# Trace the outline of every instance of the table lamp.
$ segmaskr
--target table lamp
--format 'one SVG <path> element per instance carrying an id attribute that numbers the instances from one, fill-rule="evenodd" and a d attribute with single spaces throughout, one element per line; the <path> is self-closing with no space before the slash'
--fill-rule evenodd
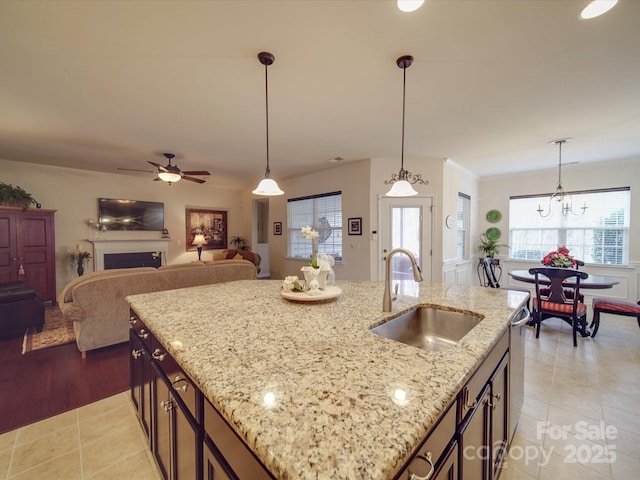
<path id="1" fill-rule="evenodd" d="M 197 233 L 192 243 L 192 245 L 196 245 L 197 246 L 198 256 L 198 261 L 202 261 L 201 260 L 202 245 L 207 243 L 207 242 L 202 233 Z"/>

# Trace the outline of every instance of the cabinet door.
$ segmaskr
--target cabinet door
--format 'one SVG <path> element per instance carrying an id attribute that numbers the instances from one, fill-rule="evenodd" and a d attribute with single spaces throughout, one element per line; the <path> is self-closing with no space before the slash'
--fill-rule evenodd
<path id="1" fill-rule="evenodd" d="M 175 480 L 192 480 L 197 478 L 198 462 L 197 463 L 198 442 L 199 438 L 195 427 L 187 417 L 181 405 L 172 394 L 171 400 L 173 407 L 172 411 L 175 429 L 172 436 L 172 443 L 174 470 L 176 476 Z"/>
<path id="2" fill-rule="evenodd" d="M 491 391 L 488 383 L 483 390 L 472 413 L 468 418 L 466 424 L 463 426 L 460 437 L 460 460 L 459 464 L 461 476 L 464 480 L 485 480 L 489 479 L 489 453 L 488 448 L 490 435 L 489 410 L 490 397 Z"/>
<path id="3" fill-rule="evenodd" d="M 230 476 L 227 471 L 218 460 L 213 450 L 209 445 L 209 441 L 205 441 L 203 447 L 203 480 L 235 480 L 234 477 Z"/>
<path id="4" fill-rule="evenodd" d="M 171 467 L 171 459 L 172 447 L 171 440 L 173 417 L 171 413 L 173 406 L 170 396 L 169 388 L 159 372 L 154 368 L 153 374 L 154 378 L 154 408 L 153 433 L 153 452 L 164 479 L 169 479 L 173 478 Z"/>
<path id="5" fill-rule="evenodd" d="M 454 442 L 449 449 L 449 450 L 441 461 L 441 464 L 438 468 L 432 480 L 458 480 L 458 447 L 457 442 Z"/>
<path id="6" fill-rule="evenodd" d="M 19 237 L 21 236 L 22 242 L 18 241 L 18 247 L 25 273 L 24 281 L 26 285 L 33 287 L 44 297 L 45 301 L 49 301 L 55 304 L 55 258 L 54 235 L 53 214 L 36 210 L 23 213 Z"/>
<path id="7" fill-rule="evenodd" d="M 491 435 L 490 444 L 491 452 L 492 478 L 497 478 L 499 470 L 503 457 L 506 452 L 508 439 L 508 424 L 509 412 L 508 407 L 509 403 L 508 398 L 509 358 L 507 353 L 503 359 L 491 378 Z"/>
<path id="8" fill-rule="evenodd" d="M 150 359 L 148 350 L 144 347 L 135 330 L 131 329 L 130 332 L 130 387 L 131 399 L 137 413 L 138 418 L 148 439 L 151 443 L 151 413 L 152 409 L 151 398 L 152 376 Z"/>
<path id="9" fill-rule="evenodd" d="M 17 249 L 17 217 L 15 213 L 0 211 L 0 283 L 4 283 L 18 280 L 18 265 L 17 260 L 18 256 Z"/>

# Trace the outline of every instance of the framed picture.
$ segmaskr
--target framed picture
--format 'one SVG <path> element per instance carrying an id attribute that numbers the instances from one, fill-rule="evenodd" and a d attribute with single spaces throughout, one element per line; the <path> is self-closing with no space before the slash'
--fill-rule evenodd
<path id="1" fill-rule="evenodd" d="M 214 210 L 186 208 L 186 232 L 185 247 L 186 251 L 193 251 L 197 250 L 197 246 L 192 244 L 197 233 L 202 233 L 207 243 L 202 245 L 203 250 L 220 249 L 228 248 L 227 211 L 221 210 Z"/>
<path id="2" fill-rule="evenodd" d="M 273 227 L 273 234 L 276 235 L 282 235 L 282 222 L 274 222 Z"/>
<path id="3" fill-rule="evenodd" d="M 348 234 L 351 235 L 362 235 L 362 217 L 357 217 L 353 218 L 348 218 Z"/>

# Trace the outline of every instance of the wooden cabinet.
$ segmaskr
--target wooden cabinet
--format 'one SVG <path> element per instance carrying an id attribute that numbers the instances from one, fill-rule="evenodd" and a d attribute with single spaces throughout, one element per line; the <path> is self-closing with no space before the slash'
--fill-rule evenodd
<path id="1" fill-rule="evenodd" d="M 45 301 L 56 304 L 55 253 L 54 216 L 55 210 L 32 209 L 24 211 L 20 208 L 12 207 L 0 207 L 0 283 L 21 280 L 28 286 L 35 288 Z"/>
<path id="2" fill-rule="evenodd" d="M 440 478 L 444 479 L 449 478 L 445 472 L 450 472 L 452 475 L 457 472 L 458 459 L 457 455 L 451 455 L 454 449 L 457 453 L 456 430 L 456 403 L 455 400 L 425 439 L 396 478 L 400 480 L 411 480 Z M 458 478 L 456 473 L 452 478 Z"/>
<path id="3" fill-rule="evenodd" d="M 493 480 L 497 478 L 502 460 L 507 448 L 508 436 L 508 389 L 509 367 L 508 332 L 501 340 L 475 374 L 463 388 L 459 396 L 459 454 L 460 478 L 467 480 Z"/>
<path id="4" fill-rule="evenodd" d="M 151 439 L 152 407 L 152 389 L 153 373 L 151 363 L 151 351 L 146 341 L 150 334 L 132 325 L 130 332 L 130 344 L 131 348 L 130 365 L 130 389 L 131 399 L 142 427 L 148 439 Z M 137 320 L 132 319 L 134 323 Z"/>

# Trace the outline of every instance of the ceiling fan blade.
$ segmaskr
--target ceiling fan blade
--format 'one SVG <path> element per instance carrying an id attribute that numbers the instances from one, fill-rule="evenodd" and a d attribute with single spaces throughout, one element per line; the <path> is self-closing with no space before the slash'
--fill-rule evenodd
<path id="1" fill-rule="evenodd" d="M 183 175 L 182 178 L 184 180 L 190 181 L 198 183 L 205 183 L 205 180 L 202 180 L 197 178 L 186 176 Z"/>
<path id="2" fill-rule="evenodd" d="M 149 161 L 147 162 L 153 165 L 158 168 L 159 171 L 163 171 L 164 172 L 168 171 L 167 168 L 159 164 L 154 162 Z"/>
<path id="3" fill-rule="evenodd" d="M 130 171 L 138 172 L 151 173 L 157 173 L 153 171 L 152 171 L 137 169 L 121 168 L 117 168 L 117 170 Z"/>
<path id="4" fill-rule="evenodd" d="M 211 175 L 210 172 L 206 171 L 182 171 L 183 174 L 188 175 Z"/>

